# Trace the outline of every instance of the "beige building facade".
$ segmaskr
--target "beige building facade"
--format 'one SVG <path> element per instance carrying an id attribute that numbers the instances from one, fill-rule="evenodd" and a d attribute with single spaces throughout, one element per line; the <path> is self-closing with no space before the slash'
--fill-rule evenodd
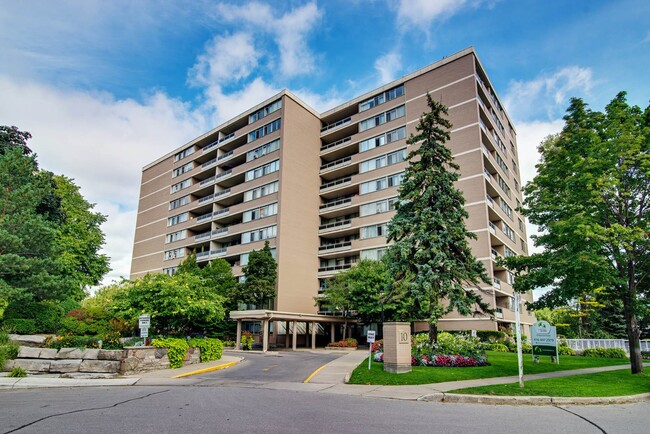
<path id="1" fill-rule="evenodd" d="M 475 256 L 482 261 L 493 281 L 482 288 L 481 294 L 495 309 L 495 318 L 467 318 L 450 315 L 439 324 L 442 329 L 496 330 L 499 326 L 508 327 L 514 322 L 513 276 L 495 262 L 499 257 L 527 254 L 527 239 L 524 218 L 517 210 L 522 201 L 515 130 L 473 48 L 468 48 L 325 112 L 319 114 L 290 92 L 285 90 L 146 166 L 143 170 L 130 278 L 143 277 L 146 273 L 173 272 L 181 261 L 194 250 L 200 265 L 219 257 L 231 263 L 235 276 L 242 276 L 250 251 L 260 249 L 268 239 L 278 263 L 277 296 L 272 307 L 275 311 L 332 314 L 313 302 L 332 276 L 363 259 L 380 259 L 386 248 L 386 225 L 394 214 L 394 206 L 410 149 L 405 142 L 426 110 L 426 92 L 447 106 L 452 127 L 449 145 L 462 173 L 457 185 L 464 193 L 468 215 L 467 226 L 478 238 L 470 241 Z M 524 310 L 521 323 L 532 324 L 535 318 Z M 525 294 L 522 301 L 532 301 L 532 294 Z"/>

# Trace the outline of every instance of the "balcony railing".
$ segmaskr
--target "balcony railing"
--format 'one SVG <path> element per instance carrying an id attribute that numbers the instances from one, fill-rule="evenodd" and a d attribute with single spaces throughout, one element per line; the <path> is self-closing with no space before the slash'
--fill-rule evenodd
<path id="1" fill-rule="evenodd" d="M 229 213 L 229 208 L 227 208 L 220 210 L 216 211 L 213 213 L 213 217 L 215 217 Z"/>
<path id="2" fill-rule="evenodd" d="M 490 182 L 492 182 L 492 176 L 489 171 L 488 172 L 485 168 L 484 171 L 484 175 L 486 179 Z"/>
<path id="3" fill-rule="evenodd" d="M 222 247 L 224 248 L 214 249 L 216 250 L 211 250 L 210 253 L 211 256 L 222 255 L 226 253 L 227 251 L 227 247 Z"/>
<path id="4" fill-rule="evenodd" d="M 486 196 L 486 200 L 487 202 L 490 207 L 494 207 L 494 201 L 491 196 L 487 195 Z"/>
<path id="5" fill-rule="evenodd" d="M 209 259 L 210 252 L 200 252 L 196 254 L 196 260 L 205 260 Z"/>
<path id="6" fill-rule="evenodd" d="M 351 122 L 351 117 L 349 117 L 331 124 L 326 125 L 325 127 L 321 128 L 321 133 L 322 133 L 331 129 L 336 128 L 343 125 Z"/>
<path id="7" fill-rule="evenodd" d="M 339 140 L 329 144 L 322 146 L 321 145 L 320 151 L 323 151 L 340 145 L 351 141 L 351 135 L 347 137 Z"/>
<path id="8" fill-rule="evenodd" d="M 318 271 L 320 272 L 333 271 L 347 269 L 351 268 L 355 263 L 348 263 L 344 264 L 336 265 L 321 267 L 319 267 Z"/>
<path id="9" fill-rule="evenodd" d="M 489 222 L 489 232 L 493 234 L 496 234 L 496 226 L 491 222 Z"/>
<path id="10" fill-rule="evenodd" d="M 503 319 L 503 312 L 502 308 L 498 307 L 495 310 L 495 317 L 499 319 Z"/>
<path id="11" fill-rule="evenodd" d="M 208 232 L 210 231 L 199 234 L 198 234 L 194 237 L 195 241 L 199 241 L 203 240 L 210 239 L 211 235 L 211 232 Z"/>
<path id="12" fill-rule="evenodd" d="M 501 287 L 501 281 L 497 277 L 493 277 L 493 285 L 495 288 L 500 289 Z"/>
<path id="13" fill-rule="evenodd" d="M 215 177 L 213 176 L 211 177 L 204 180 L 200 181 L 199 185 L 203 186 L 204 185 L 208 185 L 215 182 Z"/>
<path id="14" fill-rule="evenodd" d="M 219 162 L 220 161 L 233 155 L 234 151 L 230 151 L 218 157 Z"/>
<path id="15" fill-rule="evenodd" d="M 227 176 L 231 175 L 232 171 L 233 170 L 228 170 L 224 172 L 217 175 L 216 175 L 215 179 L 218 179 L 223 178 Z"/>
<path id="16" fill-rule="evenodd" d="M 202 197 L 203 198 L 198 199 L 198 201 L 196 201 L 200 204 L 211 201 L 214 197 L 214 194 L 210 194 L 210 195 Z"/>
<path id="17" fill-rule="evenodd" d="M 221 234 L 223 234 L 227 233 L 229 228 L 227 227 L 223 227 L 225 228 L 222 228 L 212 231 L 212 235 L 215 236 Z"/>
<path id="18" fill-rule="evenodd" d="M 491 249 L 491 256 L 493 260 L 498 260 L 501 256 L 496 249 Z"/>
<path id="19" fill-rule="evenodd" d="M 215 141 L 211 143 L 203 148 L 202 147 L 202 152 L 205 153 L 209 151 L 218 146 L 218 141 Z"/>
<path id="20" fill-rule="evenodd" d="M 345 198 L 343 199 L 339 199 L 334 201 L 328 202 L 322 205 L 320 205 L 319 209 L 324 209 L 349 203 L 353 200 L 350 198 Z"/>
<path id="21" fill-rule="evenodd" d="M 329 182 L 321 185 L 320 188 L 321 190 L 333 187 L 339 185 L 351 182 L 351 177 L 346 177 L 340 179 Z"/>
<path id="22" fill-rule="evenodd" d="M 220 144 L 226 141 L 227 141 L 235 136 L 235 133 L 233 132 L 228 135 L 223 137 L 224 138 L 219 139 L 218 142 Z"/>
<path id="23" fill-rule="evenodd" d="M 348 156 L 323 165 L 320 168 L 321 171 L 335 167 L 346 163 L 350 162 L 352 157 Z"/>
<path id="24" fill-rule="evenodd" d="M 345 219 L 347 220 L 343 220 L 331 223 L 325 224 L 319 226 L 319 230 L 321 230 L 333 228 L 347 225 L 351 224 L 351 219 Z"/>
<path id="25" fill-rule="evenodd" d="M 319 252 L 322 251 L 337 249 L 351 246 L 351 241 L 346 241 L 341 243 L 329 244 L 323 245 L 319 247 Z"/>
<path id="26" fill-rule="evenodd" d="M 223 190 L 214 194 L 214 197 L 215 199 L 221 196 L 226 195 L 230 193 L 230 188 L 227 188 L 229 189 Z"/>

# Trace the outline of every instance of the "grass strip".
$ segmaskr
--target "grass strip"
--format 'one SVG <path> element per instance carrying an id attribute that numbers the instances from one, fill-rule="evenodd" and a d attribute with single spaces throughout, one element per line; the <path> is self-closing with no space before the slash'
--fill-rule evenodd
<path id="1" fill-rule="evenodd" d="M 518 383 L 477 387 L 453 390 L 447 393 L 482 395 L 515 396 L 540 396 L 563 397 L 607 397 L 632 395 L 650 392 L 650 373 L 644 373 L 632 375 L 629 370 L 618 370 L 598 373 L 529 381 L 525 381 L 525 388 L 520 388 Z"/>
<path id="2" fill-rule="evenodd" d="M 436 367 L 425 367 L 417 366 L 412 368 L 412 372 L 401 374 L 392 374 L 384 371 L 382 363 L 372 362 L 371 370 L 367 370 L 367 358 L 354 370 L 350 380 L 350 384 L 391 385 L 407 385 L 430 384 L 445 382 L 518 375 L 517 360 L 517 353 L 501 353 L 488 351 L 489 366 L 458 368 Z M 621 359 L 613 359 L 576 356 L 560 356 L 560 366 L 550 362 L 550 357 L 541 357 L 540 363 L 536 364 L 532 362 L 530 355 L 524 355 L 524 375 L 597 367 L 625 364 L 629 364 L 629 360 Z"/>

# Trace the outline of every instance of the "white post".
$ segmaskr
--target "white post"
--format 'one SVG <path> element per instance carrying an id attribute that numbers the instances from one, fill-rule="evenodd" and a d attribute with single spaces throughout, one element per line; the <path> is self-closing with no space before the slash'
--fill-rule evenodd
<path id="1" fill-rule="evenodd" d="M 520 301 L 519 293 L 515 292 L 515 308 L 516 330 L 517 356 L 518 360 L 519 385 L 521 389 L 524 387 L 523 374 L 523 366 L 522 351 L 520 317 Z"/>

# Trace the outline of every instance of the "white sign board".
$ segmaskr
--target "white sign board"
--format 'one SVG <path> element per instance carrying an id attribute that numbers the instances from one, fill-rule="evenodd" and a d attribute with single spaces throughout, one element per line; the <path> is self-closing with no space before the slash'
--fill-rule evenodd
<path id="1" fill-rule="evenodd" d="M 139 327 L 140 329 L 149 328 L 150 326 L 150 315 L 148 315 L 144 314 L 146 315 L 141 315 L 139 318 Z"/>
<path id="2" fill-rule="evenodd" d="M 552 326 L 546 321 L 539 320 L 531 328 L 531 344 L 533 348 L 533 355 L 547 355 L 556 356 L 557 351 L 556 327 Z"/>
<path id="3" fill-rule="evenodd" d="M 375 336 L 376 332 L 373 330 L 369 330 L 367 333 L 367 342 L 370 343 L 374 343 L 375 341 Z"/>
<path id="4" fill-rule="evenodd" d="M 140 331 L 140 336 L 141 338 L 145 338 L 148 337 L 148 328 L 141 328 Z"/>

